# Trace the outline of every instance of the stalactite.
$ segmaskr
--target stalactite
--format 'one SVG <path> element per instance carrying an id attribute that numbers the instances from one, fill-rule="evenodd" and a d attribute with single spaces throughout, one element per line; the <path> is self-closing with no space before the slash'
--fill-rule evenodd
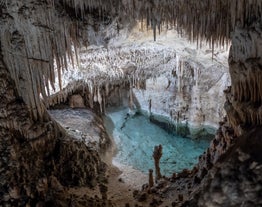
<path id="1" fill-rule="evenodd" d="M 102 106 L 103 102 L 102 104 L 103 100 L 100 92 L 100 88 L 98 88 L 97 93 L 97 97 L 99 98 L 97 98 L 100 108 L 100 112 L 103 113 L 103 104 Z"/>

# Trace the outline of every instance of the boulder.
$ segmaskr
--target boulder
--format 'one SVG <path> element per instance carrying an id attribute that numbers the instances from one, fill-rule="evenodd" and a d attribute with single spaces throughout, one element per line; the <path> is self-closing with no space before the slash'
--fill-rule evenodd
<path id="1" fill-rule="evenodd" d="M 82 95 L 81 97 L 78 93 L 77 95 L 72 95 L 69 99 L 69 106 L 72 108 L 85 108 L 84 99 L 83 101 Z"/>

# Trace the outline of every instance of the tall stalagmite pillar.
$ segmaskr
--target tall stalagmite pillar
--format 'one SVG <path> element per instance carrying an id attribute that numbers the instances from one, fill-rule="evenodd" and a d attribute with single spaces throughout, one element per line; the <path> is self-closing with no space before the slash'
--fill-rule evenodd
<path id="1" fill-rule="evenodd" d="M 155 179 L 156 181 L 162 178 L 161 172 L 160 169 L 160 160 L 162 156 L 162 145 L 158 145 L 160 146 L 155 146 L 154 149 L 153 155 L 155 167 L 156 177 Z"/>

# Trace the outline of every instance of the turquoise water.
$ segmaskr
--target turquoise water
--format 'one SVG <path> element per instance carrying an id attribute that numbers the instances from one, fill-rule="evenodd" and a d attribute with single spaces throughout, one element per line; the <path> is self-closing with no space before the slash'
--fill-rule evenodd
<path id="1" fill-rule="evenodd" d="M 156 125 L 152 124 L 145 116 L 138 114 L 127 117 L 128 109 L 120 109 L 122 110 L 108 112 L 105 118 L 105 123 L 107 131 L 113 138 L 117 147 L 117 152 L 114 160 L 119 163 L 132 166 L 134 168 L 146 173 L 147 173 L 149 168 L 154 169 L 154 162 L 152 157 L 154 146 L 162 144 L 163 148 L 163 154 L 160 162 L 161 172 L 163 175 L 170 176 L 174 172 L 178 172 L 186 168 L 190 169 L 197 163 L 199 155 L 201 155 L 207 148 L 209 146 L 210 140 L 194 140 L 173 135 L 168 133 L 164 130 Z"/>

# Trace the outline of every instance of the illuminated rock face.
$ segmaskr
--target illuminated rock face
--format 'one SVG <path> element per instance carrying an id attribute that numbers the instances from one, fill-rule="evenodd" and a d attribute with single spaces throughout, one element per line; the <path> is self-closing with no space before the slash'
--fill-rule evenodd
<path id="1" fill-rule="evenodd" d="M 212 61 L 212 52 L 207 45 L 202 45 L 202 48 L 197 48 L 197 44 L 189 43 L 187 39 L 180 37 L 175 30 L 165 30 L 161 36 L 157 36 L 157 42 L 152 42 L 151 32 L 141 31 L 141 26 L 137 26 L 132 29 L 125 28 L 119 32 L 119 35 L 111 39 L 107 47 L 93 45 L 86 48 L 82 48 L 79 53 L 79 65 L 74 67 L 69 62 L 68 69 L 63 75 L 62 85 L 63 91 L 52 91 L 53 95 L 47 102 L 50 106 L 69 100 L 71 94 L 81 93 L 89 107 L 94 108 L 97 104 L 100 111 L 104 113 L 106 106 L 121 105 L 128 106 L 133 109 L 135 108 L 149 114 L 149 102 L 151 99 L 151 112 L 156 115 L 160 115 L 174 124 L 188 124 L 196 128 L 200 128 L 205 125 L 210 126 L 217 127 L 218 123 L 225 114 L 223 107 L 225 101 L 225 97 L 223 92 L 230 83 L 228 69 L 226 64 L 228 52 L 226 49 L 216 48 L 216 53 Z M 55 88 L 59 90 L 58 80 Z M 134 39 L 139 37 L 138 42 Z"/>
<path id="2" fill-rule="evenodd" d="M 217 127 L 221 117 L 225 117 L 225 112 L 223 108 L 223 104 L 225 101 L 224 93 L 223 92 L 229 84 L 229 75 L 226 71 L 227 68 L 216 65 L 215 64 L 208 68 L 201 67 L 196 69 L 191 66 L 195 63 L 186 62 L 184 69 L 184 74 L 180 77 L 164 74 L 159 77 L 154 79 L 150 79 L 146 81 L 146 86 L 144 90 L 133 90 L 142 110 L 150 114 L 150 113 L 166 117 L 172 124 L 188 124 L 193 127 L 197 128 L 201 128 L 201 126 L 210 126 Z M 194 77 L 198 71 L 200 77 Z M 181 81 L 181 86 L 180 87 L 178 81 L 179 77 Z M 151 107 L 149 107 L 150 99 L 151 101 Z M 175 69 L 169 72 L 174 71 Z"/>

